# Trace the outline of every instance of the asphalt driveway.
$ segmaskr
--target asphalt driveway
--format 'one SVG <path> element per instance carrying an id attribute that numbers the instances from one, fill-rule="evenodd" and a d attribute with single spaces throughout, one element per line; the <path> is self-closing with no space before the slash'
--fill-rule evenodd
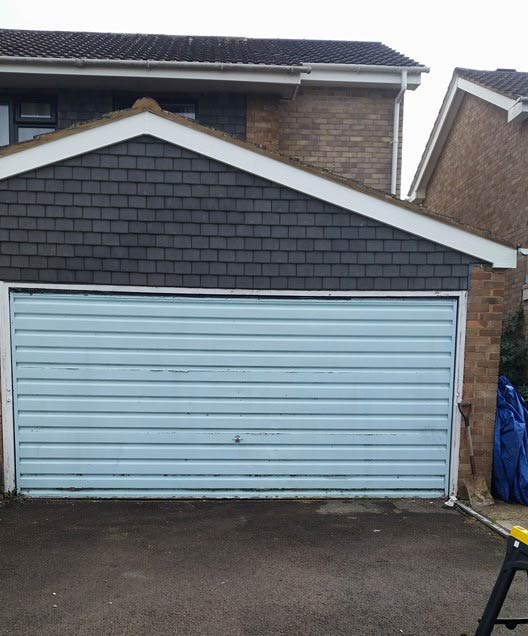
<path id="1" fill-rule="evenodd" d="M 0 635 L 5 636 L 111 636 L 172 636 L 379 635 L 391 634 L 449 636 L 473 633 L 504 554 L 504 541 L 458 513 L 442 509 L 440 502 L 370 501 L 358 500 L 322 502 L 260 501 L 198 502 L 22 501 L 0 509 Z M 528 591 L 525 578 L 518 581 L 510 602 L 512 613 L 519 614 Z M 511 633 L 498 627 L 496 633 Z"/>

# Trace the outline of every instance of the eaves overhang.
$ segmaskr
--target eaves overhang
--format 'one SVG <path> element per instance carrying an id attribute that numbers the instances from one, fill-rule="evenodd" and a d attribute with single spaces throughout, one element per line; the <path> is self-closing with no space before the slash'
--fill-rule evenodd
<path id="1" fill-rule="evenodd" d="M 0 56 L 0 84 L 15 85 L 30 81 L 42 85 L 50 81 L 59 82 L 59 86 L 85 86 L 96 85 L 102 87 L 141 82 L 141 85 L 163 81 L 166 89 L 173 87 L 188 89 L 204 87 L 241 90 L 275 92 L 288 96 L 288 87 L 300 85 L 313 86 L 353 86 L 400 89 L 402 72 L 407 72 L 408 89 L 413 90 L 420 86 L 421 74 L 429 72 L 426 66 L 388 66 L 369 64 L 344 64 L 306 63 L 295 65 L 245 64 L 240 63 L 94 59 L 90 58 L 53 58 Z"/>

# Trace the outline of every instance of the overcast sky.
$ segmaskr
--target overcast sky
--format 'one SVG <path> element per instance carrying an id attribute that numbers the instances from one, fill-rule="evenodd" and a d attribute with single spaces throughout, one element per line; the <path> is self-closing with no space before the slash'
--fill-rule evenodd
<path id="1" fill-rule="evenodd" d="M 431 68 L 431 73 L 424 76 L 422 87 L 407 94 L 405 105 L 403 187 L 406 193 L 434 121 L 454 67 L 461 66 L 484 69 L 509 68 L 528 70 L 526 39 L 528 11 L 528 1 L 514 0 L 502 3 L 485 0 L 421 0 L 374 0 L 370 2 L 350 0 L 287 0 L 202 0 L 189 2 L 158 0 L 151 2 L 128 0 L 89 0 L 88 4 L 68 0 L 0 0 L 0 25 L 4 28 L 82 30 L 207 35 L 368 40 L 381 41 Z"/>

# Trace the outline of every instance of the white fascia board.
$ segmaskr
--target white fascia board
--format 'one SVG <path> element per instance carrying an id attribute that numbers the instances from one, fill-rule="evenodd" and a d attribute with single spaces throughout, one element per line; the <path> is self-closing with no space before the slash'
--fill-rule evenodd
<path id="1" fill-rule="evenodd" d="M 514 104 L 515 100 L 463 78 L 457 78 L 457 87 L 464 92 L 471 94 L 485 101 L 505 110 L 509 110 Z"/>
<path id="2" fill-rule="evenodd" d="M 508 124 L 514 120 L 523 121 L 528 118 L 528 97 L 520 97 L 508 111 Z"/>
<path id="3" fill-rule="evenodd" d="M 337 86 L 343 86 L 352 84 L 357 85 L 400 89 L 401 85 L 402 71 L 407 70 L 404 68 L 387 71 L 377 70 L 374 66 L 367 70 L 357 70 L 353 68 L 345 68 L 345 64 L 337 68 L 329 66 L 325 67 L 313 63 L 311 73 L 304 75 L 301 79 L 301 84 L 308 86 L 313 85 L 317 86 L 330 84 Z M 409 90 L 415 90 L 421 83 L 421 71 L 409 71 L 407 77 L 408 84 L 407 86 Z"/>
<path id="4" fill-rule="evenodd" d="M 343 64 L 308 64 L 301 67 L 275 67 L 271 71 L 264 65 L 252 65 L 218 64 L 218 69 L 210 68 L 213 64 L 189 63 L 187 67 L 172 66 L 154 63 L 150 65 L 138 63 L 127 65 L 125 60 L 112 65 L 111 60 L 104 60 L 105 64 L 87 61 L 75 65 L 71 59 L 67 63 L 38 61 L 33 63 L 29 57 L 27 63 L 22 60 L 0 62 L 0 75 L 56 76 L 74 81 L 76 77 L 87 78 L 107 78 L 179 80 L 213 82 L 291 85 L 302 83 L 304 85 L 370 85 L 380 87 L 400 87 L 402 70 L 408 73 L 408 86 L 411 91 L 420 85 L 421 73 L 430 71 L 425 67 L 403 67 Z"/>
<path id="5" fill-rule="evenodd" d="M 104 124 L 46 142 L 14 153 L 0 158 L 0 179 L 31 170 L 105 147 L 144 134 L 148 134 L 145 116 L 149 113 L 141 112 L 136 115 L 121 119 L 110 121 Z"/>
<path id="6" fill-rule="evenodd" d="M 419 164 L 408 195 L 409 201 L 421 201 L 425 198 L 428 183 L 440 156 L 465 93 L 470 94 L 507 111 L 509 121 L 511 121 L 521 113 L 514 110 L 517 101 L 463 78 L 455 76 L 452 80 L 445 98 L 438 118 L 426 146 L 424 154 Z M 527 115 L 528 117 L 528 103 L 527 106 Z"/>
<path id="7" fill-rule="evenodd" d="M 69 77 L 73 80 L 78 77 L 94 77 L 109 78 L 116 77 L 130 79 L 150 79 L 215 82 L 259 84 L 273 84 L 294 86 L 300 83 L 300 74 L 291 72 L 290 67 L 285 67 L 284 72 L 276 71 L 271 72 L 264 69 L 251 71 L 247 70 L 237 70 L 232 68 L 221 70 L 182 68 L 145 67 L 105 66 L 81 66 L 53 64 L 5 64 L 0 64 L 0 74 L 10 75 L 35 75 Z"/>
<path id="8" fill-rule="evenodd" d="M 438 221 L 433 217 L 413 211 L 392 202 L 343 185 L 292 165 L 192 127 L 150 112 L 142 112 L 119 120 L 111 120 L 107 123 L 10 154 L 0 159 L 0 179 L 56 162 L 141 135 L 150 135 L 244 171 L 361 215 L 473 256 L 500 268 L 512 268 L 516 266 L 517 250 Z"/>
<path id="9" fill-rule="evenodd" d="M 463 94 L 458 89 L 458 78 L 454 77 L 450 84 L 439 114 L 432 131 L 412 182 L 408 197 L 410 201 L 420 201 L 424 199 L 427 185 L 430 177 L 449 134 L 451 125 L 455 118 L 463 98 Z"/>

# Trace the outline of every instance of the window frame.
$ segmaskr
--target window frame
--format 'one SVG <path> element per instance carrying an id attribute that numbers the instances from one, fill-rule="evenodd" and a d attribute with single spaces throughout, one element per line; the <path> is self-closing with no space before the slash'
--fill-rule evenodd
<path id="1" fill-rule="evenodd" d="M 12 144 L 12 140 L 14 137 L 14 129 L 13 112 L 12 99 L 9 97 L 0 97 L 0 105 L 7 106 L 8 110 L 8 127 L 7 134 L 8 140 L 7 144 L 0 144 L 0 148 L 4 148 Z"/>
<path id="2" fill-rule="evenodd" d="M 129 93 L 114 93 L 113 98 L 113 111 L 131 109 L 135 101 L 142 97 L 150 97 L 160 104 L 161 108 L 168 102 L 172 102 L 173 104 L 194 105 L 194 119 L 186 117 L 191 121 L 199 121 L 198 98 L 182 94 L 180 100 L 180 94 L 154 93 L 143 94 Z M 180 114 L 180 116 L 186 116 Z"/>
<path id="3" fill-rule="evenodd" d="M 19 130 L 22 128 L 50 129 L 57 130 L 57 97 L 52 95 L 47 96 L 41 95 L 27 94 L 29 95 L 18 95 L 11 99 L 11 117 L 10 144 L 23 143 L 19 141 Z M 21 106 L 23 102 L 43 103 L 50 104 L 51 109 L 51 114 L 49 118 L 26 117 L 21 116 Z M 49 134 L 49 130 L 41 134 Z"/>
<path id="4" fill-rule="evenodd" d="M 56 98 L 52 97 L 47 97 L 41 96 L 37 97 L 29 96 L 30 97 L 22 96 L 16 98 L 14 113 L 14 119 L 17 124 L 23 124 L 27 123 L 38 124 L 51 124 L 56 125 L 57 117 Z M 50 113 L 51 113 L 49 118 L 37 117 L 29 117 L 23 116 L 21 112 L 23 103 L 27 103 L 50 104 Z"/>

